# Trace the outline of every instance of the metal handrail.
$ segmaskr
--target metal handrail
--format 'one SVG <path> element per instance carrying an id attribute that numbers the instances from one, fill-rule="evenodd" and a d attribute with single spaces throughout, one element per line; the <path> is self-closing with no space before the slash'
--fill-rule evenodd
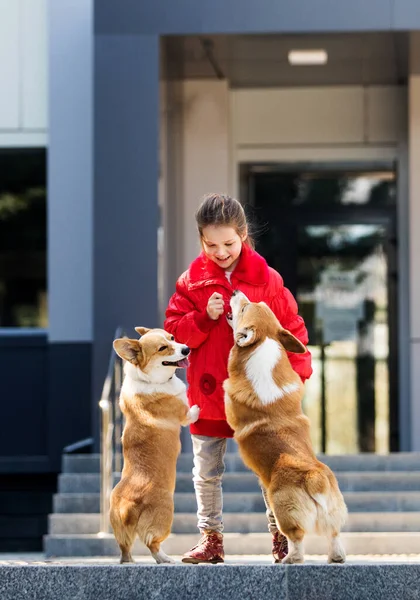
<path id="1" fill-rule="evenodd" d="M 110 497 L 113 487 L 113 477 L 114 471 L 121 471 L 121 453 L 122 416 L 119 407 L 119 397 L 122 383 L 123 361 L 112 348 L 107 372 L 99 405 L 101 416 L 100 473 L 100 524 L 99 535 L 110 533 L 109 511 Z M 117 327 L 114 339 L 120 338 L 124 335 L 122 328 Z"/>

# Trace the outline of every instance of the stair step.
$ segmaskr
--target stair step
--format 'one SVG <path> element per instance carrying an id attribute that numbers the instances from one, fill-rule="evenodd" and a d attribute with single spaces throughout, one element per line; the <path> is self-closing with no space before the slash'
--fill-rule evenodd
<path id="1" fill-rule="evenodd" d="M 394 453 L 386 455 L 380 455 L 368 453 L 352 455 L 318 455 L 319 459 L 330 467 L 334 472 L 343 471 L 420 471 L 420 453 Z M 100 454 L 78 454 L 76 455 L 62 455 L 62 473 L 99 473 L 100 467 Z M 247 470 L 238 454 L 234 453 L 225 454 L 226 472 Z M 192 454 L 183 453 L 178 457 L 177 472 L 191 472 L 193 461 Z"/>
<path id="2" fill-rule="evenodd" d="M 378 554 L 420 554 L 420 533 L 416 532 L 380 532 L 360 533 L 344 532 L 342 538 L 347 554 L 357 555 Z M 47 535 L 44 539 L 44 546 L 47 557 L 82 556 L 119 556 L 119 550 L 113 534 L 79 534 L 77 535 Z M 269 533 L 228 533 L 224 535 L 225 554 L 242 555 L 252 553 L 256 555 L 268 555 L 271 550 L 271 538 Z M 170 555 L 180 555 L 197 543 L 198 534 L 172 534 L 161 546 Z M 305 537 L 305 553 L 309 555 L 327 554 L 327 539 L 317 536 L 311 536 Z M 150 551 L 137 540 L 134 547 L 134 555 L 148 555 Z"/>
<path id="3" fill-rule="evenodd" d="M 420 453 L 397 453 L 383 456 L 372 454 L 318 457 L 335 471 L 349 511 L 349 517 L 343 533 L 343 540 L 348 554 L 401 554 L 420 553 Z M 118 556 L 119 550 L 112 534 L 99 535 L 99 491 L 100 487 L 99 466 L 99 455 L 63 455 L 63 472 L 59 477 L 58 487 L 59 493 L 54 496 L 54 512 L 49 519 L 49 535 L 44 537 L 44 549 L 48 556 Z M 229 452 L 226 456 L 226 472 L 223 479 L 225 546 L 227 555 L 270 554 L 271 543 L 267 528 L 264 504 L 257 478 L 243 464 L 239 454 Z M 192 479 L 192 454 L 180 454 L 177 466 L 174 521 L 171 536 L 164 542 L 164 548 L 169 554 L 180 555 L 196 543 L 198 538 L 196 512 L 197 508 Z M 326 540 L 317 536 L 307 536 L 305 545 L 307 554 L 325 554 L 327 550 Z M 133 553 L 148 557 L 148 550 L 137 542 Z M 113 482 L 118 483 L 120 475 L 115 473 Z"/>
<path id="4" fill-rule="evenodd" d="M 354 491 L 420 491 L 420 472 L 338 472 L 337 477 L 341 492 Z M 100 489 L 100 476 L 96 474 L 86 474 L 77 473 L 73 474 L 61 474 L 59 478 L 58 489 L 60 493 L 98 493 Z M 223 489 L 227 492 L 255 492 L 260 489 L 256 476 L 251 472 L 236 473 L 231 472 L 224 475 L 223 480 Z M 178 473 L 176 481 L 176 492 L 193 492 L 194 488 L 191 474 Z M 119 475 L 115 473 L 114 483 L 119 482 Z"/>
<path id="5" fill-rule="evenodd" d="M 401 512 L 408 511 L 413 512 L 420 511 L 420 492 L 347 492 L 343 494 L 349 511 L 354 512 Z M 99 513 L 99 494 L 81 494 L 65 493 L 55 495 L 53 501 L 54 513 Z M 263 512 L 265 508 L 261 492 L 243 494 L 235 493 L 223 493 L 224 512 L 244 512 Z M 191 493 L 176 493 L 174 497 L 175 505 L 175 512 L 185 513 L 190 512 L 195 513 L 197 509 L 195 494 Z"/>
<path id="6" fill-rule="evenodd" d="M 119 598 L 158 598 L 162 600 L 172 600 L 196 597 L 207 597 L 219 600 L 244 600 L 265 598 L 263 600 L 332 599 L 350 600 L 359 599 L 413 599 L 418 597 L 420 564 L 398 564 L 388 561 L 384 564 L 370 564 L 367 557 L 358 563 L 354 561 L 343 567 L 309 563 L 296 566 L 276 566 L 269 564 L 259 564 L 258 557 L 248 557 L 248 561 L 242 563 L 235 558 L 235 562 L 217 567 L 190 567 L 180 564 L 157 567 L 152 563 L 121 567 L 116 557 L 111 564 L 20 564 L 0 566 L 0 580 L 2 584 L 2 600 L 15 600 L 19 598 L 41 598 L 45 600 L 73 600 L 77 598 L 87 600 L 113 600 Z M 265 563 L 271 561 L 266 552 Z"/>
<path id="7" fill-rule="evenodd" d="M 358 532 L 416 532 L 420 530 L 420 512 L 402 513 L 372 512 L 368 513 L 350 513 L 343 531 Z M 55 514 L 49 516 L 49 534 L 93 534 L 99 532 L 100 518 L 99 514 L 79 514 Z M 247 533 L 263 533 L 267 531 L 267 521 L 265 513 L 230 513 L 226 512 L 223 519 L 226 532 Z M 172 529 L 173 534 L 197 533 L 197 518 L 195 514 L 187 513 L 175 513 Z"/>

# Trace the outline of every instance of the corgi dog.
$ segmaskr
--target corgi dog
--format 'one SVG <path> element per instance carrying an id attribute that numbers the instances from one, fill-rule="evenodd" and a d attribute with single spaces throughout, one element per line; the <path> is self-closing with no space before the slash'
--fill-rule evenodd
<path id="1" fill-rule="evenodd" d="M 251 303 L 242 292 L 235 292 L 230 300 L 231 312 L 229 316 L 234 334 L 234 345 L 229 356 L 228 369 L 228 379 L 224 382 L 226 416 L 238 444 L 240 453 L 246 465 L 258 475 L 265 489 L 279 529 L 288 538 L 289 552 L 282 562 L 291 564 L 304 562 L 303 542 L 305 534 L 313 532 L 327 537 L 329 541 L 328 563 L 344 563 L 346 556 L 339 536 L 347 515 L 347 509 L 333 472 L 315 457 L 310 438 L 310 424 L 301 407 L 303 384 L 298 374 L 293 370 L 286 352 L 305 353 L 306 347 L 287 330 L 282 327 L 272 311 L 265 303 Z"/>
<path id="2" fill-rule="evenodd" d="M 123 383 L 120 396 L 120 408 L 125 417 L 122 441 L 124 463 L 121 480 L 112 491 L 110 503 L 110 521 L 121 552 L 120 563 L 133 562 L 131 551 L 136 535 L 147 546 L 157 563 L 171 563 L 176 562 L 162 551 L 159 545 L 169 536 L 173 522 L 174 506 L 173 498 L 176 478 L 176 461 L 181 449 L 180 436 L 180 425 L 187 425 L 198 420 L 199 406 L 189 408 L 186 396 L 186 386 L 175 374 L 177 368 L 187 368 L 190 349 L 184 344 L 176 343 L 172 335 L 161 329 L 149 329 L 137 326 L 136 330 L 141 339 L 116 339 L 113 343 L 115 351 L 125 362 Z"/>

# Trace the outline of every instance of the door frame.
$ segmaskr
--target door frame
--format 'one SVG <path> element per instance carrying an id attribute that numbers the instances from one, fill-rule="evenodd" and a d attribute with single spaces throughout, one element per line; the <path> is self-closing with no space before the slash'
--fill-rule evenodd
<path id="1" fill-rule="evenodd" d="M 319 170 L 344 171 L 350 169 L 364 171 L 392 170 L 396 172 L 397 186 L 396 217 L 395 231 L 396 237 L 396 268 L 399 275 L 394 296 L 397 307 L 396 311 L 389 306 L 389 320 L 394 318 L 396 322 L 390 324 L 395 333 L 389 349 L 390 355 L 389 362 L 394 361 L 395 366 L 395 375 L 392 383 L 390 370 L 390 398 L 393 387 L 397 394 L 398 402 L 390 402 L 390 451 L 410 451 L 411 439 L 410 414 L 411 410 L 410 377 L 409 312 L 409 251 L 408 242 L 409 220 L 407 184 L 407 154 L 401 150 L 398 154 L 397 147 L 371 148 L 341 148 L 338 157 L 333 148 L 325 149 L 299 148 L 299 159 L 296 160 L 296 147 L 288 154 L 287 148 L 251 149 L 237 153 L 237 159 L 241 156 L 247 160 L 235 162 L 237 187 L 241 201 L 247 203 L 249 191 L 248 179 L 251 170 L 273 167 L 280 171 Z M 371 215 L 374 221 L 379 222 L 377 215 L 382 211 L 375 211 L 377 216 Z M 363 215 L 366 223 L 369 213 L 368 208 Z M 347 159 L 343 159 L 343 150 L 348 151 Z M 398 427 L 397 431 L 391 431 L 392 423 Z"/>

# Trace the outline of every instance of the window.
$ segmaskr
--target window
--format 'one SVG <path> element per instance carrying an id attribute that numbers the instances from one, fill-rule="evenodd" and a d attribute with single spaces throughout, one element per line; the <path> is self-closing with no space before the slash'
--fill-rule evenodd
<path id="1" fill-rule="evenodd" d="M 45 328 L 47 324 L 47 258 L 46 253 L 47 241 L 46 186 L 46 149 L 0 149 L 0 327 L 36 327 Z"/>

